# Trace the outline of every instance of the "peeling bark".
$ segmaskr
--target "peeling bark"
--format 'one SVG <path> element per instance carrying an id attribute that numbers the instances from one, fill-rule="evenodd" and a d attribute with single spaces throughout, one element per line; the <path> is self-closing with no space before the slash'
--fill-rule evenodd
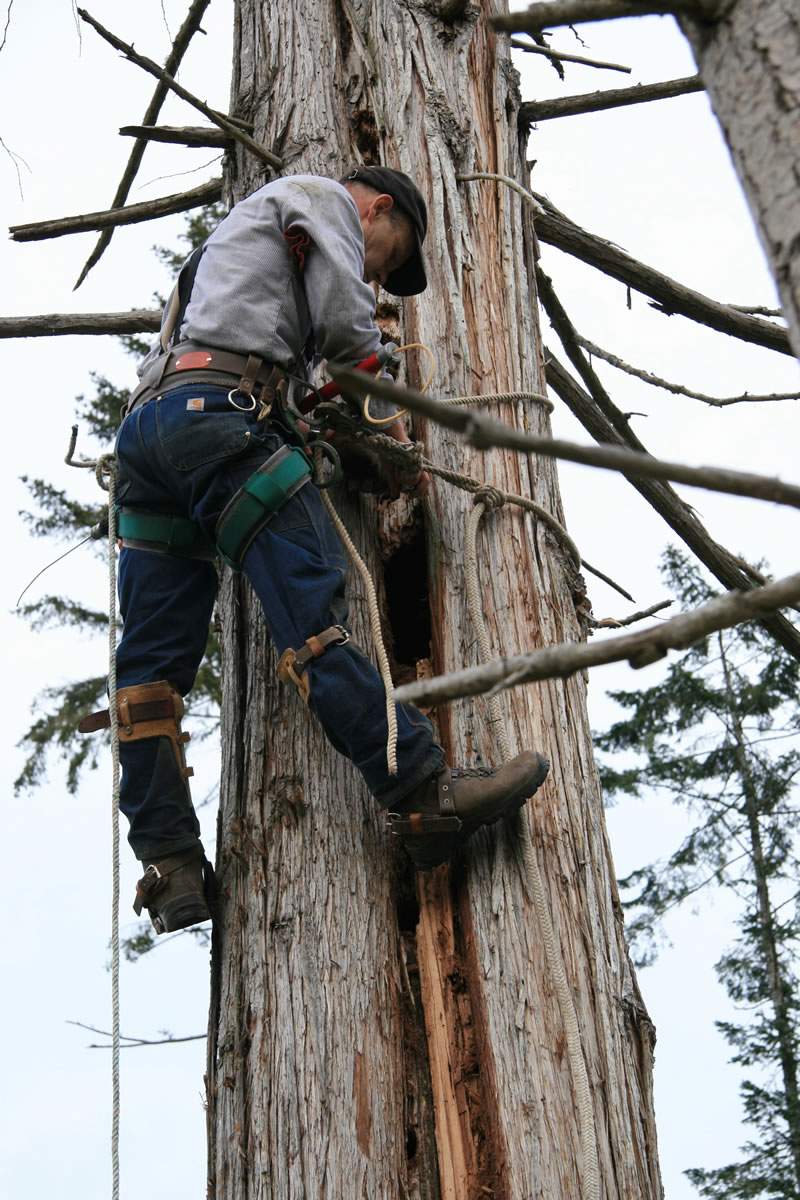
<path id="1" fill-rule="evenodd" d="M 516 849 L 504 829 L 478 835 L 455 864 L 416 878 L 354 770 L 329 748 L 298 699 L 275 680 L 274 659 L 257 603 L 239 576 L 223 579 L 223 756 L 218 873 L 224 905 L 214 936 L 209 1061 L 209 1194 L 221 1200 L 367 1197 L 371 1200 L 567 1197 L 583 1195 L 580 1137 L 562 1024 Z M 391 0 L 329 0 L 297 6 L 238 0 L 232 113 L 254 122 L 254 138 L 281 153 L 287 173 L 304 170 L 338 176 L 355 161 L 381 161 L 414 175 L 429 203 L 429 290 L 382 313 L 404 342 L 425 341 L 437 355 L 436 388 L 443 394 L 544 390 L 533 278 L 534 234 L 521 197 L 491 182 L 457 184 L 456 174 L 481 170 L 503 173 L 527 184 L 518 127 L 519 96 L 508 52 L 483 19 L 494 4 L 471 5 L 453 26 L 422 5 Z M 582 1029 L 593 1098 L 605 1198 L 661 1198 L 651 1098 L 652 1032 L 628 961 L 589 733 L 583 678 L 543 683 L 507 704 L 511 741 L 549 754 L 552 775 L 527 810 Z M 378 583 L 399 675 L 445 670 L 476 661 L 463 584 L 463 538 L 470 496 L 440 484 L 422 510 L 405 500 L 392 507 L 341 495 L 335 501 Z M 531 515 L 504 511 L 489 517 L 480 538 L 481 582 L 493 645 L 508 652 L 583 637 L 573 601 L 574 572 L 553 537 Z M 535 498 L 563 520 L 554 464 L 528 456 L 473 451 L 448 431 L 419 422 L 415 432 L 436 462 Z M 498 751 L 480 700 L 434 714 L 451 762 L 467 766 L 497 761 Z M 404 628 L 411 617 L 389 567 L 409 545 L 415 558 L 402 570 L 426 588 L 430 627 Z M 233 201 L 264 182 L 263 168 L 236 146 L 226 183 Z M 549 433 L 546 407 L 516 401 L 497 414 L 522 428 Z M 363 588 L 350 581 L 354 637 L 369 646 Z M 408 382 L 422 383 L 413 360 Z"/>

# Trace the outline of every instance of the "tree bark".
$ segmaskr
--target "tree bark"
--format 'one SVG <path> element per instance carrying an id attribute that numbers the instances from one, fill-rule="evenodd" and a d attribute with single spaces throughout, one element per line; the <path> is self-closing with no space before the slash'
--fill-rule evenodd
<path id="1" fill-rule="evenodd" d="M 208 1072 L 209 1194 L 219 1200 L 367 1197 L 371 1199 L 584 1196 L 584 1164 L 564 1030 L 517 847 L 504 827 L 475 836 L 455 864 L 415 877 L 356 772 L 329 747 L 295 694 L 280 685 L 258 604 L 241 578 L 226 571 L 222 583 L 223 755 L 218 867 L 222 914 L 215 927 Z M 424 7 L 390 0 L 316 0 L 301 6 L 237 0 L 232 113 L 255 122 L 254 139 L 279 150 L 288 170 L 338 175 L 361 160 L 399 167 L 415 177 L 429 203 L 428 291 L 403 303 L 381 294 L 378 314 L 395 341 L 427 343 L 437 354 L 436 388 L 442 395 L 544 390 L 533 278 L 534 238 L 528 208 L 517 194 L 493 182 L 457 184 L 456 174 L 491 170 L 527 183 L 517 123 L 519 96 L 507 48 L 487 27 L 488 0 L 451 26 Z M 551 758 L 551 777 L 526 809 L 578 1017 L 591 1090 L 604 1198 L 661 1198 L 651 1088 L 653 1033 L 628 960 L 587 720 L 585 679 L 540 683 L 506 702 L 506 727 L 517 748 L 537 747 Z M 441 483 L 424 506 L 403 499 L 393 506 L 337 494 L 336 504 L 376 579 L 398 681 L 477 661 L 463 586 L 464 527 L 472 498 Z M 529 514 L 505 510 L 487 518 L 481 538 L 480 582 L 493 646 L 507 652 L 585 637 L 576 604 L 586 593 L 553 536 Z M 414 431 L 434 461 L 536 499 L 563 520 L 554 463 L 498 450 L 481 454 L 444 429 L 418 422 Z M 458 766 L 497 762 L 498 752 L 482 703 L 470 700 L 434 714 L 449 760 Z M 226 182 L 232 202 L 266 181 L 265 168 L 237 145 Z M 550 432 L 546 407 L 514 400 L 497 414 L 520 428 Z M 370 645 L 362 583 L 350 581 L 354 637 Z M 409 383 L 419 387 L 422 367 L 410 360 Z"/>
<path id="2" fill-rule="evenodd" d="M 719 21 L 705 22 L 685 17 L 679 22 L 692 46 L 700 72 L 729 147 L 779 291 L 795 354 L 800 358 L 800 120 L 800 82 L 797 65 L 800 60 L 800 13 L 794 0 L 737 0 Z"/>

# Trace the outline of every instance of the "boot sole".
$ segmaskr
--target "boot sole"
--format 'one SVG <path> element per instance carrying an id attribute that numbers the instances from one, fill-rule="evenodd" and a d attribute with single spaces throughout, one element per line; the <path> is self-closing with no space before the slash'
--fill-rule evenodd
<path id="1" fill-rule="evenodd" d="M 165 928 L 164 932 L 173 932 L 210 921 L 211 914 L 203 897 L 197 893 L 188 893 L 167 903 L 158 911 Z"/>
<path id="2" fill-rule="evenodd" d="M 537 754 L 537 768 L 532 778 L 525 786 L 524 791 L 515 793 L 502 808 L 483 819 L 471 822 L 465 821 L 458 833 L 444 834 L 430 834 L 420 837 L 402 839 L 416 870 L 430 870 L 446 861 L 480 828 L 494 825 L 503 817 L 509 816 L 520 809 L 539 788 L 546 778 L 549 771 L 549 760 L 541 754 Z"/>

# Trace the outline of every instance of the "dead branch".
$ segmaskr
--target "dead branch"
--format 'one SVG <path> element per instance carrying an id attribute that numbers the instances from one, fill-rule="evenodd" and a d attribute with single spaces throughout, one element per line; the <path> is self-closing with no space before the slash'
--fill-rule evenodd
<path id="1" fill-rule="evenodd" d="M 211 0 L 193 0 L 188 13 L 174 41 L 164 68 L 170 76 L 174 76 L 209 4 Z M 118 208 L 124 205 L 142 160 L 147 142 L 141 138 L 134 144 L 110 208 Z M 73 290 L 77 290 L 90 271 L 98 262 L 113 237 L 113 226 L 103 230 L 93 250 L 82 269 Z M 144 124 L 153 125 L 168 93 L 168 86 L 161 80 L 156 87 L 143 119 Z"/>
<path id="2" fill-rule="evenodd" d="M 565 61 L 600 69 L 606 69 L 630 74 L 632 69 L 623 65 L 608 63 L 561 51 L 554 50 L 546 46 L 536 44 L 532 45 L 521 41 L 516 38 L 511 38 L 511 44 L 513 48 L 520 49 L 527 53 L 541 54 L 560 62 Z"/>
<path id="3" fill-rule="evenodd" d="M 536 217 L 535 227 L 539 239 L 592 266 L 657 301 L 668 314 L 677 313 L 729 335 L 792 356 L 793 352 L 786 329 L 708 298 L 635 259 L 609 242 L 582 229 L 562 213 L 544 196 L 532 193 L 545 212 Z"/>
<path id="4" fill-rule="evenodd" d="M 227 149 L 233 146 L 233 139 L 228 134 L 214 127 L 178 127 L 145 124 L 124 126 L 119 129 L 120 136 L 134 136 L 143 142 L 151 141 L 203 148 L 211 147 Z"/>
<path id="5" fill-rule="evenodd" d="M 626 475 L 673 480 L 709 490 L 760 499 L 800 508 L 800 486 L 785 483 L 777 478 L 736 471 L 721 467 L 695 467 L 656 459 L 650 455 L 616 445 L 586 446 L 522 431 L 484 416 L 472 409 L 464 410 L 441 403 L 427 395 L 377 379 L 367 379 L 362 373 L 329 361 L 326 367 L 346 391 L 385 398 L 463 434 L 471 445 L 479 449 L 496 447 L 536 453 L 585 465 L 618 471 Z"/>
<path id="6" fill-rule="evenodd" d="M 753 306 L 731 305 L 729 307 L 746 314 L 783 318 L 783 310 L 780 308 L 773 308 L 762 306 Z"/>
<path id="7" fill-rule="evenodd" d="M 210 204 L 220 199 L 222 195 L 222 179 L 215 179 L 192 190 L 125 207 L 54 220 L 10 227 L 11 239 L 20 242 L 42 240 L 114 226 L 144 222 Z"/>
<path id="8" fill-rule="evenodd" d="M 545 346 L 547 382 L 595 440 L 601 443 L 621 444 L 646 454 L 646 448 L 631 430 L 627 420 L 608 395 L 577 344 L 572 325 L 554 293 L 550 280 L 543 272 L 539 272 L 537 280 L 540 296 L 551 321 L 588 389 L 588 395 Z M 742 567 L 741 560 L 714 540 L 694 513 L 669 484 L 659 480 L 625 476 L 727 590 L 745 590 L 752 586 L 752 578 Z M 800 660 L 800 633 L 779 613 L 763 621 L 765 628 L 792 656 Z"/>
<path id="9" fill-rule="evenodd" d="M 541 101 L 522 102 L 519 111 L 519 122 L 523 125 L 565 116 L 581 114 L 675 97 L 704 90 L 704 85 L 699 75 L 669 81 L 626 88 L 599 90 L 595 92 Z"/>
<path id="10" fill-rule="evenodd" d="M 657 603 L 644 610 L 638 611 L 624 618 L 619 619 L 613 618 L 608 618 L 601 620 L 590 619 L 591 628 L 620 628 L 630 625 L 655 614 L 672 605 L 674 601 L 669 599 Z"/>
<path id="11" fill-rule="evenodd" d="M 582 559 L 581 565 L 581 569 L 591 573 L 610 586 L 629 601 L 633 602 L 633 598 L 622 586 L 598 569 L 589 564 L 585 559 Z"/>
<path id="12" fill-rule="evenodd" d="M 408 684 L 397 689 L 395 696 L 398 703 L 435 705 L 458 698 L 502 690 L 512 686 L 553 678 L 565 678 L 587 668 L 626 660 L 636 670 L 664 658 L 669 650 L 683 650 L 709 634 L 749 620 L 760 620 L 800 600 L 800 572 L 764 587 L 744 592 L 730 592 L 652 628 L 587 644 L 564 643 L 525 654 L 502 658 L 487 664 Z"/>
<path id="13" fill-rule="evenodd" d="M 147 332 L 158 332 L 161 320 L 161 310 L 131 310 L 130 312 L 83 314 L 54 314 L 4 318 L 0 318 L 0 339 L 65 335 L 128 335 Z"/>
<path id="14" fill-rule="evenodd" d="M 219 126 L 257 158 L 277 170 L 281 169 L 283 165 L 282 160 L 257 143 L 236 124 L 208 106 L 181 86 L 164 70 L 151 60 L 139 55 L 134 48 L 112 34 L 84 10 L 79 8 L 78 13 L 82 20 L 89 24 L 107 41 L 132 62 L 164 82 L 168 88 L 202 113 L 214 124 Z"/>
<path id="15" fill-rule="evenodd" d="M 703 19 L 713 19 L 725 5 L 730 6 L 730 0 L 673 0 L 546 0 L 540 3 L 534 3 L 525 11 L 489 17 L 489 24 L 498 32 L 536 34 L 547 28 L 563 25 L 645 15 L 687 13 Z"/>
<path id="16" fill-rule="evenodd" d="M 178 1037 L 169 1036 L 158 1039 L 148 1039 L 120 1034 L 121 1044 L 120 1049 L 169 1044 L 176 1044 L 196 1040 L 204 1040 L 208 1035 L 204 1033 L 199 1035 L 189 1035 Z M 112 1037 L 111 1033 L 82 1022 L 68 1020 L 67 1023 L 107 1037 Z M 87 1048 L 112 1049 L 112 1044 L 104 1044 L 90 1043 Z"/>
<path id="17" fill-rule="evenodd" d="M 745 393 L 735 397 L 718 398 L 699 393 L 680 385 L 663 379 L 650 372 L 635 367 L 593 343 L 576 332 L 575 337 L 578 344 L 588 351 L 590 355 L 600 358 L 618 369 L 651 385 L 674 393 L 698 400 L 710 406 L 724 407 L 740 403 L 761 403 L 800 399 L 800 392 L 759 395 Z"/>

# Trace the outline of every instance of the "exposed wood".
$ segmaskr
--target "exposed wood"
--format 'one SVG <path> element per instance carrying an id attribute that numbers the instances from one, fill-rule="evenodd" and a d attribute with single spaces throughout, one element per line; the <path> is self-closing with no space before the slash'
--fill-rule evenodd
<path id="1" fill-rule="evenodd" d="M 704 296 L 637 260 L 609 242 L 585 231 L 562 213 L 543 196 L 533 193 L 545 212 L 536 219 L 536 232 L 541 241 L 555 246 L 655 300 L 667 314 L 677 313 L 734 337 L 789 355 L 794 354 L 787 330 L 766 320 L 751 316 Z"/>
<path id="2" fill-rule="evenodd" d="M 664 658 L 670 650 L 682 650 L 712 633 L 754 619 L 763 621 L 764 616 L 781 608 L 794 606 L 800 598 L 800 572 L 746 593 L 732 592 L 716 598 L 694 610 L 682 613 L 651 628 L 582 645 L 562 644 L 526 654 L 516 655 L 443 676 L 405 685 L 397 690 L 398 701 L 416 704 L 434 705 L 484 693 L 492 689 L 514 687 L 527 683 L 565 677 L 594 666 L 626 661 L 635 669 L 640 669 Z"/>
<path id="3" fill-rule="evenodd" d="M 161 310 L 132 310 L 128 312 L 81 314 L 64 313 L 7 318 L 0 318 L 0 338 L 42 337 L 61 335 L 126 335 L 147 332 L 159 332 L 161 317 Z"/>
<path id="4" fill-rule="evenodd" d="M 213 127 L 189 127 L 157 126 L 146 124 L 125 126 L 119 129 L 120 135 L 136 137 L 144 142 L 151 141 L 183 145 L 190 147 L 230 148 L 233 144 L 234 139 L 223 131 Z"/>
<path id="5" fill-rule="evenodd" d="M 106 29 L 83 9 L 77 8 L 78 15 L 95 29 L 104 39 L 121 52 L 132 62 L 160 80 L 172 91 L 202 113 L 226 132 L 261 162 L 277 170 L 281 169 L 283 165 L 282 160 L 250 137 L 240 126 L 210 107 L 176 82 L 168 73 L 151 60 L 137 53 L 132 46 L 124 42 Z"/>
<path id="6" fill-rule="evenodd" d="M 522 125 L 565 116 L 582 114 L 680 96 L 705 90 L 699 74 L 678 79 L 651 84 L 641 84 L 628 88 L 599 90 L 595 92 L 540 101 L 527 101 L 520 104 L 519 117 Z"/>
<path id="7" fill-rule="evenodd" d="M 478 836 L 456 865 L 419 885 L 355 772 L 327 746 L 299 698 L 278 684 L 261 614 L 242 578 L 224 572 L 221 595 L 224 656 L 223 755 L 218 873 L 224 903 L 215 930 L 208 1076 L 209 1194 L 220 1200 L 297 1200 L 311 1196 L 425 1200 L 585 1195 L 581 1141 L 561 1022 L 537 924 L 515 853 L 503 830 Z M 505 186 L 458 187 L 455 176 L 482 170 L 506 174 L 528 187 L 508 45 L 472 18 L 447 30 L 428 8 L 383 1 L 294 5 L 238 0 L 232 109 L 254 119 L 256 139 L 280 148 L 291 168 L 339 176 L 353 161 L 382 161 L 416 176 L 429 203 L 428 292 L 403 304 L 381 295 L 382 321 L 394 340 L 426 342 L 437 349 L 437 383 L 446 394 L 544 390 L 533 276 L 534 237 L 529 205 Z M 518 746 L 536 746 L 552 758 L 551 777 L 527 812 L 579 1018 L 592 1093 L 605 1200 L 661 1200 L 651 1092 L 653 1034 L 627 957 L 588 726 L 584 679 L 577 677 L 543 686 L 508 708 L 508 732 Z M 471 500 L 450 487 L 438 487 L 425 507 L 335 497 L 390 613 L 385 566 L 424 529 L 428 559 L 420 547 L 413 584 L 427 597 L 433 627 L 396 668 L 409 677 L 474 661 L 474 639 L 462 586 L 464 522 Z M 574 572 L 558 544 L 530 514 L 505 512 L 489 519 L 481 536 L 481 581 L 492 642 L 505 650 L 583 639 L 573 599 Z M 563 521 L 553 463 L 505 452 L 478 453 L 437 425 L 417 421 L 414 431 L 440 465 L 481 475 L 499 489 L 529 495 Z M 470 704 L 438 714 L 439 732 L 452 762 L 466 765 L 497 760 L 498 750 L 485 711 Z M 502 407 L 507 421 L 521 430 L 550 432 L 546 406 L 513 401 Z M 237 146 L 227 168 L 234 199 L 259 183 L 256 163 Z M 351 584 L 354 637 L 368 645 L 362 588 Z M 387 619 L 387 636 L 397 649 L 408 632 L 397 615 Z M 424 1008 L 423 1038 L 408 1011 Z M 430 1170 L 429 1145 L 438 1152 L 438 1170 Z M 403 586 L 410 591 L 412 568 L 404 565 Z"/>
<path id="8" fill-rule="evenodd" d="M 175 75 L 194 34 L 199 30 L 201 20 L 211 0 L 194 0 L 178 32 L 164 66 L 165 71 L 170 77 Z M 145 139 L 139 139 L 134 145 L 110 207 L 114 210 L 124 205 L 142 160 L 146 146 Z M 92 252 L 86 262 L 74 286 L 74 291 L 78 288 L 105 251 L 113 235 L 113 226 L 103 230 Z M 161 80 L 157 85 L 142 121 L 149 126 L 155 121 L 168 93 L 167 85 Z"/>
<path id="9" fill-rule="evenodd" d="M 522 50 L 527 53 L 541 54 L 559 62 L 570 62 L 596 68 L 631 74 L 632 69 L 626 66 L 601 61 L 553 49 L 547 46 L 523 42 L 512 37 L 511 42 L 512 47 Z"/>
<path id="10" fill-rule="evenodd" d="M 192 190 L 121 208 L 46 221 L 10 227 L 9 231 L 13 240 L 20 242 L 42 240 L 114 226 L 138 223 L 189 210 L 216 202 L 222 197 L 222 180 L 216 178 Z"/>
<path id="11" fill-rule="evenodd" d="M 781 298 L 783 313 L 788 323 L 796 356 L 800 357 L 800 191 L 798 176 L 800 160 L 800 73 L 800 9 L 790 0 L 740 0 L 717 22 L 696 21 L 689 15 L 680 23 L 689 40 L 715 112 L 719 120 L 752 213 Z"/>

